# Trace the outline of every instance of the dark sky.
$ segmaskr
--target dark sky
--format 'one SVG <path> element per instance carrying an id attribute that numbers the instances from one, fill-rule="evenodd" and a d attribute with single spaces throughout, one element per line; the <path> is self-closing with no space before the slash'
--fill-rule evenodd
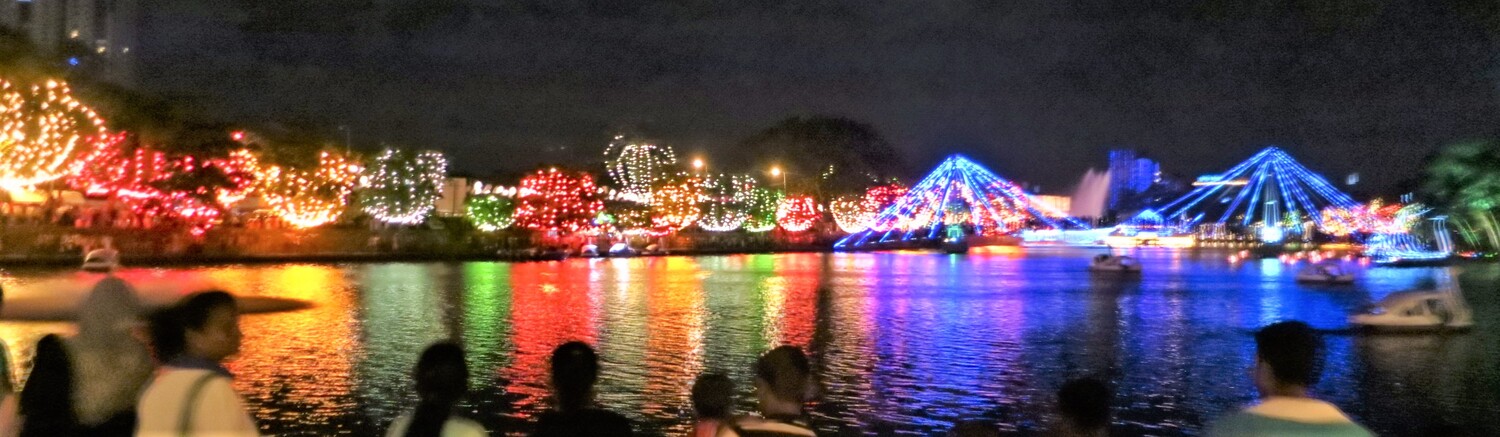
<path id="1" fill-rule="evenodd" d="M 356 144 L 370 150 L 379 142 L 438 148 L 455 156 L 457 170 L 485 174 L 573 156 L 595 159 L 614 130 L 629 126 L 686 152 L 721 150 L 788 115 L 837 114 L 871 123 L 922 169 L 949 153 L 966 152 L 1006 177 L 1041 184 L 1049 192 L 1074 184 L 1086 167 L 1102 167 L 1107 147 L 1131 145 L 1163 161 L 1165 170 L 1188 175 L 1221 170 L 1268 144 L 1280 144 L 1309 166 L 1333 176 L 1359 170 L 1365 191 L 1386 190 L 1417 173 L 1420 160 L 1439 144 L 1497 134 L 1498 8 L 1461 0 L 931 1 L 892 0 L 799 1 L 361 0 L 158 0 L 146 13 L 140 52 L 142 85 L 153 91 L 200 97 L 217 115 L 253 123 L 298 119 L 351 126 Z"/>

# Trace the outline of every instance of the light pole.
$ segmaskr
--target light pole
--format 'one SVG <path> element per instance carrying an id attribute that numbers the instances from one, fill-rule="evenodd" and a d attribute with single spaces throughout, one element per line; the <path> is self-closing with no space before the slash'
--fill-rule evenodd
<path id="1" fill-rule="evenodd" d="M 692 166 L 695 172 L 701 174 L 703 169 L 704 169 L 705 165 L 704 161 L 700 158 L 695 158 L 692 163 Z"/>
<path id="2" fill-rule="evenodd" d="M 783 191 L 787 190 L 786 174 L 779 166 L 771 167 L 770 173 L 774 177 L 780 176 L 782 180 L 782 185 Z"/>

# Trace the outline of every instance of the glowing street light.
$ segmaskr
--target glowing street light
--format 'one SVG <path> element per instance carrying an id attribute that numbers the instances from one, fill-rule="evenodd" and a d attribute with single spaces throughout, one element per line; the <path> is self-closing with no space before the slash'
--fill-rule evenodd
<path id="1" fill-rule="evenodd" d="M 786 188 L 786 173 L 782 171 L 779 166 L 773 166 L 770 170 L 771 175 L 774 177 L 781 177 L 782 181 L 782 187 L 785 192 Z"/>
<path id="2" fill-rule="evenodd" d="M 700 158 L 695 158 L 692 163 L 692 166 L 695 172 L 701 172 L 705 165 L 704 161 Z"/>

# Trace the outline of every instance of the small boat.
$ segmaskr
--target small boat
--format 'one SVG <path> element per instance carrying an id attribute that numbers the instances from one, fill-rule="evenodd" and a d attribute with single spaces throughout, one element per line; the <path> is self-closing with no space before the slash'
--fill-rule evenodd
<path id="1" fill-rule="evenodd" d="M 1349 323 L 1354 327 L 1370 330 L 1385 331 L 1425 332 L 1451 330 L 1459 331 L 1471 328 L 1473 323 L 1472 310 L 1463 300 L 1460 294 L 1451 290 L 1409 290 L 1390 294 L 1379 302 L 1359 313 L 1349 316 Z"/>
<path id="2" fill-rule="evenodd" d="M 1335 262 L 1325 262 L 1313 265 L 1303 270 L 1296 275 L 1296 281 L 1303 283 L 1332 284 L 1349 284 L 1354 282 L 1355 276 L 1351 273 L 1344 271 L 1342 267 Z"/>
<path id="3" fill-rule="evenodd" d="M 580 257 L 588 258 L 592 258 L 599 257 L 600 255 L 597 245 L 590 243 L 582 246 L 579 252 Z"/>
<path id="4" fill-rule="evenodd" d="M 87 253 L 82 264 L 82 270 L 89 272 L 100 273 L 108 273 L 120 268 L 118 250 L 106 248 L 104 249 L 96 249 Z"/>
<path id="5" fill-rule="evenodd" d="M 608 256 L 613 257 L 629 257 L 637 255 L 637 251 L 628 244 L 624 242 L 616 242 L 608 249 Z"/>
<path id="6" fill-rule="evenodd" d="M 1093 258 L 1089 267 L 1090 271 L 1099 272 L 1137 273 L 1141 273 L 1141 266 L 1134 258 L 1127 256 L 1114 256 L 1106 254 L 1100 254 Z"/>

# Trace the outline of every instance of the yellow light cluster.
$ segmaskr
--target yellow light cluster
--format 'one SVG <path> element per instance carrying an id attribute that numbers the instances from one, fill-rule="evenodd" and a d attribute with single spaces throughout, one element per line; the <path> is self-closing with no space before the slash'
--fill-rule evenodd
<path id="1" fill-rule="evenodd" d="M 50 80 L 41 84 L 23 86 L 0 80 L 0 186 L 8 188 L 21 188 L 56 179 L 66 174 L 74 157 L 95 143 L 107 141 L 109 137 L 102 120 L 93 110 L 74 99 L 68 86 L 61 82 Z"/>
<path id="2" fill-rule="evenodd" d="M 703 195 L 700 185 L 690 181 L 686 183 L 670 185 L 655 190 L 652 194 L 652 226 L 658 233 L 668 233 L 677 231 L 690 225 L 697 221 L 702 213 L 698 204 Z"/>
<path id="3" fill-rule="evenodd" d="M 855 233 L 867 230 L 877 214 L 871 207 L 872 202 L 867 202 L 863 197 L 855 195 L 845 195 L 829 203 L 829 209 L 837 226 L 846 233 Z"/>
<path id="4" fill-rule="evenodd" d="M 274 165 L 262 167 L 257 170 L 257 179 L 260 183 L 259 191 L 276 215 L 292 226 L 299 228 L 307 228 L 319 226 L 335 221 L 344 211 L 362 170 L 360 166 L 348 158 L 324 151 L 320 156 L 318 167 L 311 171 L 287 168 Z"/>

